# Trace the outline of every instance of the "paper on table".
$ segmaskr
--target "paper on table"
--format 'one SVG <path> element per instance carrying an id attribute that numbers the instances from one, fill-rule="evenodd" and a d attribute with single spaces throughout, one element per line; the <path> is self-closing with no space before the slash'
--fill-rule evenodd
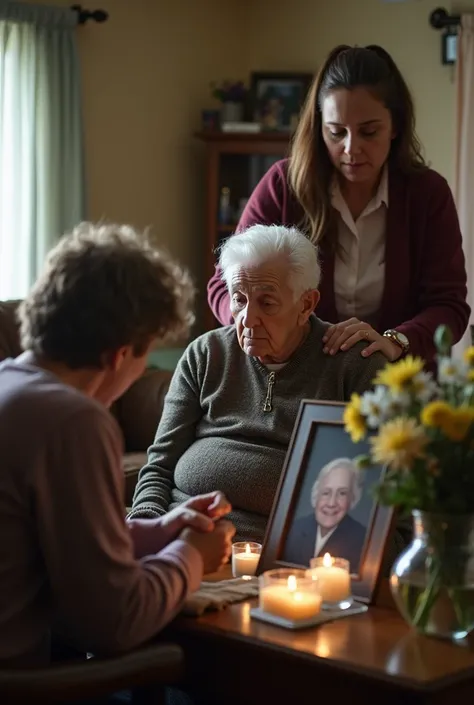
<path id="1" fill-rule="evenodd" d="M 192 616 L 201 616 L 206 610 L 219 610 L 224 609 L 227 605 L 247 599 L 258 596 L 259 588 L 257 578 L 253 577 L 248 580 L 244 580 L 240 578 L 220 581 L 216 582 L 202 582 L 200 588 L 187 599 L 182 610 L 184 614 Z"/>

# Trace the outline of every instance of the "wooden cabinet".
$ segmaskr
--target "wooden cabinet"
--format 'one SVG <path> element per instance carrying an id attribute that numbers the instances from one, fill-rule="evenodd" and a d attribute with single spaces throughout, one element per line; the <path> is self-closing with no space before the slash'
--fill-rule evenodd
<path id="1" fill-rule="evenodd" d="M 197 132 L 196 137 L 205 143 L 207 155 L 206 175 L 207 195 L 204 250 L 205 254 L 204 265 L 204 273 L 206 283 L 213 272 L 216 259 L 215 250 L 224 239 L 234 232 L 242 209 L 258 182 L 271 165 L 288 154 L 290 135 L 286 133 L 278 133 L 274 132 L 250 134 L 215 132 Z M 204 314 L 205 329 L 210 330 L 218 325 L 208 306 Z M 221 209 L 221 203 L 228 195 L 230 208 Z"/>

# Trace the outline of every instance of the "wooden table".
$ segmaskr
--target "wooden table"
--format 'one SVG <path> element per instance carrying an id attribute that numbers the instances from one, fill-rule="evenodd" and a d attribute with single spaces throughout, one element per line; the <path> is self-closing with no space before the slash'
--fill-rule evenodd
<path id="1" fill-rule="evenodd" d="M 229 607 L 221 612 L 208 613 L 200 618 L 178 618 L 167 630 L 166 636 L 183 646 L 187 660 L 187 686 L 191 694 L 204 698 L 206 703 L 226 705 L 318 705 L 318 698 L 323 695 L 350 705 L 440 705 L 466 705 L 474 701 L 474 651 L 471 647 L 454 645 L 446 642 L 417 635 L 407 626 L 394 609 L 378 607 L 369 608 L 368 612 L 314 628 L 293 632 L 250 619 L 250 608 L 257 602 L 253 600 Z"/>

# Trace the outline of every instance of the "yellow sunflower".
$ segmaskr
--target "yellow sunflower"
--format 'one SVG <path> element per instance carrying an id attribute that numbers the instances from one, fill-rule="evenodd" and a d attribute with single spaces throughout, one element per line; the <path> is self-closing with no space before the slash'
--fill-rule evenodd
<path id="1" fill-rule="evenodd" d="M 365 419 L 361 412 L 361 397 L 357 394 L 353 393 L 350 401 L 345 408 L 343 416 L 346 431 L 349 433 L 353 442 L 359 442 L 365 435 L 367 431 L 367 428 Z"/>
<path id="2" fill-rule="evenodd" d="M 462 406 L 452 410 L 451 414 L 446 418 L 441 427 L 447 438 L 452 441 L 459 442 L 464 440 L 474 421 L 474 407 Z"/>
<path id="3" fill-rule="evenodd" d="M 474 346 L 471 346 L 465 350 L 464 353 L 464 359 L 466 363 L 470 366 L 474 366 Z"/>
<path id="4" fill-rule="evenodd" d="M 393 469 L 400 470 L 410 469 L 415 459 L 423 456 L 423 452 L 428 440 L 422 427 L 413 419 L 405 417 L 399 417 L 383 425 L 380 429 L 377 436 L 372 437 L 370 441 L 372 448 L 372 457 L 375 463 L 390 464 Z"/>
<path id="5" fill-rule="evenodd" d="M 400 392 L 404 390 L 423 369 L 424 364 L 422 359 L 408 355 L 407 357 L 395 363 L 386 365 L 383 369 L 378 371 L 374 384 L 384 385 L 394 392 Z"/>
<path id="6" fill-rule="evenodd" d="M 425 426 L 435 428 L 441 428 L 448 418 L 452 415 L 453 409 L 446 401 L 437 400 L 427 404 L 421 412 L 421 423 Z"/>

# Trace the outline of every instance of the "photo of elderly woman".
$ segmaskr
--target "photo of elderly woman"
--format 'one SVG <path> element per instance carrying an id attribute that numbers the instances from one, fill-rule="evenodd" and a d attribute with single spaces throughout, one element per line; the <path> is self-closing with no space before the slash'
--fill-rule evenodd
<path id="1" fill-rule="evenodd" d="M 298 543 L 300 551 L 306 557 L 310 552 L 310 557 L 321 556 L 325 553 L 344 558 L 350 562 L 351 571 L 356 572 L 358 568 L 367 528 L 348 513 L 360 502 L 362 494 L 362 475 L 353 461 L 348 458 L 338 458 L 326 464 L 321 470 L 312 488 L 311 495 L 312 514 L 303 517 L 295 522 L 294 528 L 299 534 Z"/>
<path id="2" fill-rule="evenodd" d="M 331 556 L 344 558 L 349 561 L 351 574 L 358 574 L 363 551 L 373 512 L 374 502 L 369 489 L 375 479 L 358 468 L 354 460 L 348 457 L 339 457 L 317 465 L 310 460 L 307 471 L 296 506 L 295 517 L 289 530 L 285 544 L 283 560 L 300 565 L 308 565 L 312 557 L 321 556 L 328 552 Z"/>

